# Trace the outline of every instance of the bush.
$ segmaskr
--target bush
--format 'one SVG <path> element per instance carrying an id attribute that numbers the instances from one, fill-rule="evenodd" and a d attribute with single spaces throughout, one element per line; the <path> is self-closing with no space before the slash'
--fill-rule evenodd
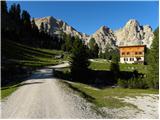
<path id="1" fill-rule="evenodd" d="M 118 81 L 118 85 L 121 87 L 126 88 L 139 88 L 143 89 L 148 88 L 147 83 L 146 85 L 146 80 L 143 78 L 132 78 L 128 80 L 123 80 L 119 79 Z"/>
<path id="2" fill-rule="evenodd" d="M 65 69 L 59 70 L 57 70 L 53 69 L 53 73 L 54 77 L 61 78 L 59 79 L 71 80 L 71 76 L 70 71 Z"/>
<path id="3" fill-rule="evenodd" d="M 118 85 L 123 88 L 127 88 L 128 87 L 128 83 L 127 80 L 118 79 Z"/>

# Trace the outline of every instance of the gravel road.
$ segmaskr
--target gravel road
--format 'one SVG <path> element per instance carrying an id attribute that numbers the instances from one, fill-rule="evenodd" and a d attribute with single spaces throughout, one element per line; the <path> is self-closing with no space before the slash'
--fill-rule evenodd
<path id="1" fill-rule="evenodd" d="M 101 116 L 97 115 L 96 112 L 91 109 L 91 105 L 85 101 L 86 100 L 82 98 L 72 92 L 67 90 L 63 84 L 60 84 L 59 80 L 56 79 L 52 77 L 52 69 L 48 69 L 46 68 L 44 69 L 38 70 L 36 73 L 31 76 L 31 78 L 21 84 L 22 86 L 10 96 L 8 98 L 1 102 L 1 118 L 101 118 Z"/>
<path id="2" fill-rule="evenodd" d="M 108 108 L 94 109 L 95 107 L 93 104 L 89 103 L 84 99 L 79 96 L 76 92 L 72 90 L 66 85 L 61 82 L 57 79 L 52 76 L 52 68 L 56 68 L 55 69 L 67 66 L 69 66 L 68 62 L 63 64 L 64 65 L 59 65 L 38 70 L 37 72 L 32 75 L 29 79 L 22 83 L 21 82 L 21 87 L 8 97 L 2 101 L 0 106 L 1 108 L 1 118 L 47 118 L 63 118 L 67 119 L 68 118 L 84 118 L 82 119 L 88 118 L 92 118 L 96 119 L 103 118 L 117 119 L 124 118 L 128 118 L 132 119 L 134 118 L 138 118 L 145 119 L 143 118 L 152 119 L 158 119 L 159 116 L 158 111 L 158 104 L 159 96 L 157 95 L 152 95 L 138 96 L 134 98 L 126 97 L 128 98 L 122 98 L 123 101 L 133 104 L 137 106 L 140 110 L 126 107 L 110 109 Z"/>

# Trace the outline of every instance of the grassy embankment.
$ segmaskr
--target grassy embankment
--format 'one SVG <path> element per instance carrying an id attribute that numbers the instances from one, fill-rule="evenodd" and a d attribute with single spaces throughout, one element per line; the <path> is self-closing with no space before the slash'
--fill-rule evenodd
<path id="1" fill-rule="evenodd" d="M 107 88 L 101 89 L 95 88 L 85 84 L 79 83 L 70 82 L 62 81 L 64 82 L 71 88 L 79 93 L 80 97 L 81 96 L 90 102 L 95 104 L 98 107 L 118 108 L 126 106 L 131 107 L 137 108 L 138 107 L 132 104 L 128 103 L 127 103 L 117 98 L 131 97 L 140 96 L 141 96 L 145 94 L 158 94 L 158 90 L 144 89 L 133 89 L 115 88 Z"/>
<path id="2" fill-rule="evenodd" d="M 2 50 L 5 56 L 5 58 L 8 58 L 2 64 L 2 69 L 7 69 L 9 70 L 12 65 L 15 66 L 20 66 L 35 69 L 39 67 L 47 66 L 51 65 L 55 65 L 61 63 L 66 60 L 68 60 L 68 54 L 63 52 L 64 51 L 56 50 L 51 50 L 47 49 L 35 48 L 24 45 L 17 43 L 9 41 L 6 41 L 6 42 L 2 44 Z M 13 92 L 19 87 L 19 82 L 20 84 L 21 80 L 14 80 L 14 81 L 6 85 L 1 88 L 1 97 L 2 99 L 7 96 L 11 94 Z M 61 59 L 55 59 L 55 56 L 62 54 L 65 56 Z M 21 78 L 23 76 L 21 75 L 17 75 L 16 74 L 17 78 Z"/>

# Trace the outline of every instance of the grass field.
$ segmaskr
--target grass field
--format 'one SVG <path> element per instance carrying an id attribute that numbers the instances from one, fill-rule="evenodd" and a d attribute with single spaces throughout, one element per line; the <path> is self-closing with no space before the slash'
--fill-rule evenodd
<path id="1" fill-rule="evenodd" d="M 24 45 L 9 41 L 3 43 L 2 47 L 2 51 L 10 62 L 14 62 L 20 64 L 24 66 L 37 67 L 45 66 L 50 65 L 54 65 L 60 63 L 61 63 L 65 60 L 69 60 L 68 59 L 69 54 L 59 50 L 51 50 L 47 49 L 35 48 Z M 64 55 L 63 59 L 55 59 L 55 56 L 62 54 Z"/>
<path id="2" fill-rule="evenodd" d="M 95 88 L 85 84 L 79 83 L 70 82 L 62 81 L 67 84 L 68 84 L 68 86 L 74 90 L 76 90 L 79 94 L 90 102 L 94 103 L 97 107 L 102 107 L 115 108 L 119 108 L 124 106 L 135 107 L 137 107 L 129 103 L 124 102 L 121 100 L 116 98 L 122 98 L 127 96 L 130 97 L 140 96 L 144 94 L 158 94 L 159 91 L 158 90 L 144 89 L 133 89 L 115 88 L 109 88 L 101 89 Z"/>
<path id="3" fill-rule="evenodd" d="M 136 70 L 141 73 L 146 73 L 147 71 L 147 65 L 137 64 L 121 64 L 120 62 L 119 66 L 120 64 L 120 70 L 123 71 L 131 71 Z M 106 61 L 103 59 L 94 59 L 96 60 L 89 62 L 91 63 L 89 67 L 89 68 L 95 70 L 109 70 L 110 68 L 110 62 Z"/>

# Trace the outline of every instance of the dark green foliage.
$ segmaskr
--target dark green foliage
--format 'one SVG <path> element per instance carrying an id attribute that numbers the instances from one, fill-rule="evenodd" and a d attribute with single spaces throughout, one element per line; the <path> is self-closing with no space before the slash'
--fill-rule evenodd
<path id="1" fill-rule="evenodd" d="M 118 60 L 118 62 L 120 58 L 119 54 L 119 50 L 116 48 L 112 48 L 110 44 L 107 44 L 106 47 L 105 51 L 103 54 L 101 50 L 99 56 L 99 57 L 104 59 L 111 60 L 112 60 L 112 57 L 116 56 L 116 57 Z"/>
<path id="2" fill-rule="evenodd" d="M 26 30 L 30 30 L 31 28 L 30 14 L 26 11 L 24 9 L 22 12 L 22 22 L 25 27 Z"/>
<path id="3" fill-rule="evenodd" d="M 1 1 L 1 20 L 3 21 L 3 25 L 2 23 L 1 26 L 2 30 L 4 30 L 8 28 L 7 22 L 5 21 L 8 21 L 8 14 L 6 1 Z"/>
<path id="4" fill-rule="evenodd" d="M 128 81 L 126 80 L 120 79 L 119 78 L 117 83 L 119 87 L 126 88 L 128 87 Z"/>
<path id="5" fill-rule="evenodd" d="M 40 26 L 40 32 L 44 32 L 44 23 L 42 22 Z"/>
<path id="6" fill-rule="evenodd" d="M 148 72 L 147 79 L 148 77 L 147 82 L 149 87 L 158 89 L 159 87 L 159 27 L 155 30 L 154 35 L 154 37 L 153 42 L 151 46 L 151 48 L 148 56 L 148 60 L 149 62 L 148 61 L 149 66 L 148 68 Z"/>
<path id="7" fill-rule="evenodd" d="M 85 81 L 87 76 L 88 68 L 89 64 L 87 50 L 86 52 L 86 47 L 83 45 L 81 40 L 77 37 L 75 38 L 77 39 L 75 39 L 72 51 L 71 62 L 70 60 L 71 66 L 71 74 L 74 81 Z"/>
<path id="8" fill-rule="evenodd" d="M 89 47 L 90 57 L 93 58 L 98 58 L 99 49 L 98 45 L 95 40 L 96 39 L 92 38 L 89 40 Z"/>
<path id="9" fill-rule="evenodd" d="M 67 34 L 65 40 L 65 47 L 66 51 L 71 51 L 72 47 L 72 45 L 71 36 Z"/>
<path id="10" fill-rule="evenodd" d="M 111 62 L 110 71 L 113 73 L 114 77 L 114 81 L 117 81 L 117 79 L 119 76 L 120 69 L 119 68 L 119 64 L 115 62 Z"/>
<path id="11" fill-rule="evenodd" d="M 119 77 L 119 74 L 120 70 L 118 61 L 119 61 L 118 57 L 116 55 L 112 57 L 112 61 L 110 67 L 110 71 L 113 72 L 115 82 L 116 80 L 117 82 L 117 78 Z"/>
<path id="12" fill-rule="evenodd" d="M 63 33 L 65 34 L 63 34 L 63 39 L 61 45 L 61 49 L 68 52 L 72 52 L 73 44 L 75 40 L 75 37 L 68 34 Z M 64 43 L 63 41 L 64 39 Z"/>
<path id="13" fill-rule="evenodd" d="M 149 56 L 148 58 L 150 50 L 150 49 L 146 47 L 145 49 L 144 60 L 144 65 L 148 65 L 149 61 Z"/>
<path id="14" fill-rule="evenodd" d="M 7 8 L 7 6 L 6 1 L 1 1 L 1 11 L 3 14 L 1 15 L 4 15 L 8 13 Z"/>
<path id="15" fill-rule="evenodd" d="M 136 78 L 134 77 L 128 80 L 124 80 L 120 79 L 118 80 L 118 84 L 120 87 L 127 88 L 135 88 L 144 89 L 148 88 L 148 87 L 144 78 Z"/>
<path id="16" fill-rule="evenodd" d="M 67 70 L 67 67 L 66 69 L 62 69 L 58 70 L 54 69 L 53 72 L 54 77 L 55 77 L 66 80 L 71 80 L 71 75 L 69 70 Z"/>
<path id="17" fill-rule="evenodd" d="M 38 34 L 39 31 L 37 26 L 36 26 L 34 18 L 33 18 L 31 22 L 31 26 L 33 31 L 34 32 Z"/>

